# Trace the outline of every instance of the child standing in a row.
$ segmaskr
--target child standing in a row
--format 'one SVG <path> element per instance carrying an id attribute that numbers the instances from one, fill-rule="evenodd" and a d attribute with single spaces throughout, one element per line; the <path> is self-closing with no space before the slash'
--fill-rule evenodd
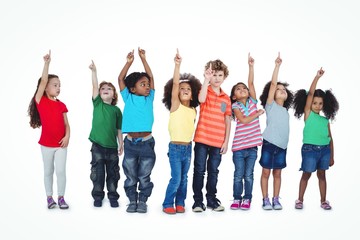
<path id="1" fill-rule="evenodd" d="M 288 110 L 292 104 L 293 96 L 292 92 L 287 89 L 288 85 L 287 83 L 278 82 L 278 74 L 282 60 L 279 53 L 275 61 L 275 66 L 272 77 L 272 80 L 266 84 L 260 97 L 261 104 L 265 109 L 267 118 L 266 123 L 266 127 L 263 133 L 263 142 L 261 156 L 259 163 L 262 167 L 261 183 L 261 187 L 263 198 L 263 204 L 262 206 L 264 210 L 269 210 L 273 209 L 277 210 L 281 210 L 282 206 L 279 200 L 280 189 L 281 185 L 281 170 L 286 167 L 286 155 L 289 138 L 289 115 Z M 272 205 L 270 202 L 268 192 L 268 181 L 272 169 L 273 177 L 273 192 Z"/>
<path id="2" fill-rule="evenodd" d="M 60 93 L 60 81 L 57 75 L 51 74 L 48 73 L 51 59 L 51 51 L 43 57 L 44 61 L 44 65 L 42 75 L 38 82 L 36 91 L 29 105 L 28 112 L 30 119 L 30 126 L 33 128 L 37 128 L 41 127 L 41 135 L 38 143 L 40 144 L 43 161 L 44 171 L 44 181 L 47 198 L 47 206 L 50 210 L 55 207 L 56 203 L 53 198 L 53 180 L 54 170 L 56 170 L 58 199 L 58 204 L 60 209 L 68 209 L 69 205 L 65 202 L 64 197 L 66 185 L 66 171 L 67 149 L 69 143 L 70 133 L 70 128 L 67 116 L 68 109 L 67 109 L 66 105 L 57 98 Z"/>
<path id="3" fill-rule="evenodd" d="M 249 52 L 248 59 L 249 70 L 248 81 L 248 88 L 244 83 L 240 82 L 233 86 L 230 97 L 232 104 L 233 117 L 236 122 L 236 127 L 232 146 L 233 156 L 233 162 L 235 167 L 233 185 L 233 194 L 234 200 L 230 207 L 233 210 L 241 209 L 246 210 L 250 209 L 251 202 L 252 198 L 254 165 L 257 158 L 258 146 L 262 146 L 262 138 L 259 120 L 259 116 L 263 114 L 264 110 L 257 110 L 257 102 L 254 81 L 254 61 Z M 244 195 L 242 195 L 244 190 Z"/>
<path id="4" fill-rule="evenodd" d="M 191 74 L 180 74 L 180 67 L 182 59 L 178 51 L 174 59 L 175 65 L 173 78 L 167 82 L 164 88 L 164 96 L 162 101 L 170 112 L 168 128 L 170 136 L 170 139 L 168 155 L 171 169 L 171 178 L 167 187 L 165 197 L 163 204 L 163 211 L 168 214 L 182 213 L 185 212 L 185 201 L 187 194 L 188 172 L 191 164 L 192 148 L 192 139 L 195 128 L 194 126 L 196 118 L 196 107 L 199 105 L 198 96 L 201 85 L 200 81 Z"/>
<path id="5" fill-rule="evenodd" d="M 194 150 L 194 170 L 193 179 L 194 203 L 192 207 L 194 212 L 202 212 L 206 210 L 203 200 L 203 196 L 202 189 L 204 185 L 204 175 L 207 170 L 206 194 L 207 207 L 215 211 L 224 211 L 224 207 L 222 206 L 220 201 L 216 198 L 218 177 L 219 172 L 218 168 L 221 162 L 222 154 L 227 153 L 231 122 L 231 104 L 229 96 L 221 89 L 221 85 L 229 74 L 227 66 L 221 60 L 216 60 L 207 62 L 205 67 L 204 82 L 199 94 L 200 110 L 199 118 L 194 138 L 195 145 Z"/>
<path id="6" fill-rule="evenodd" d="M 334 120 L 335 117 L 339 108 L 338 101 L 330 90 L 324 91 L 316 88 L 318 80 L 323 76 L 324 70 L 321 68 L 317 73 L 311 85 L 308 94 L 305 89 L 298 90 L 295 95 L 294 103 L 295 117 L 299 118 L 304 114 L 305 125 L 303 131 L 303 144 L 301 149 L 302 159 L 301 169 L 303 172 L 299 186 L 299 196 L 295 203 L 295 209 L 302 209 L 303 207 L 304 196 L 308 181 L 310 179 L 312 172 L 316 171 L 319 183 L 319 185 L 321 208 L 328 210 L 332 208 L 326 197 L 327 184 L 325 171 L 334 164 L 334 150 L 333 139 L 331 133 L 329 119 Z M 320 115 L 321 110 L 324 113 L 325 117 Z"/>
<path id="7" fill-rule="evenodd" d="M 122 165 L 126 179 L 124 185 L 125 192 L 130 202 L 126 211 L 132 213 L 136 212 L 143 213 L 147 213 L 147 201 L 151 194 L 154 186 L 150 178 L 152 170 L 155 164 L 156 156 L 154 149 L 155 145 L 155 140 L 152 135 L 152 128 L 154 120 L 153 107 L 154 96 L 155 92 L 154 87 L 154 80 L 152 72 L 147 62 L 145 54 L 145 50 L 138 48 L 138 53 L 146 72 L 134 72 L 126 76 L 128 71 L 134 60 L 134 50 L 127 55 L 127 60 L 118 77 L 118 81 L 120 92 L 124 102 L 123 123 L 122 122 L 123 133 L 128 133 L 124 140 L 124 157 Z"/>
<path id="8" fill-rule="evenodd" d="M 92 96 L 93 110 L 92 127 L 89 138 L 92 143 L 91 151 L 92 155 L 90 180 L 91 179 L 93 183 L 92 195 L 95 207 L 101 207 L 105 195 L 104 191 L 105 179 L 108 192 L 107 196 L 110 202 L 111 207 L 119 207 L 118 203 L 119 195 L 117 191 L 118 183 L 120 178 L 119 157 L 123 151 L 123 143 L 121 127 L 122 123 L 122 114 L 120 109 L 116 106 L 118 99 L 118 95 L 114 86 L 112 83 L 103 81 L 98 86 L 97 70 L 93 60 L 89 67 L 92 72 Z"/>

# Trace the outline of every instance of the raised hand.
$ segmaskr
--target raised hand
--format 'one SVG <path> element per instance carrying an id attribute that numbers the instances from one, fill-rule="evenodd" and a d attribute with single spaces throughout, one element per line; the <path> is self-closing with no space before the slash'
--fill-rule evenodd
<path id="1" fill-rule="evenodd" d="M 146 53 L 144 49 L 141 49 L 139 46 L 138 48 L 138 52 L 139 56 L 141 59 L 145 59 L 146 57 L 145 53 Z"/>
<path id="2" fill-rule="evenodd" d="M 50 63 L 51 59 L 51 50 L 48 51 L 50 52 L 43 57 L 45 63 Z"/>
<path id="3" fill-rule="evenodd" d="M 94 73 L 96 71 L 96 67 L 92 59 L 92 62 L 89 66 L 89 67 Z"/>
<path id="4" fill-rule="evenodd" d="M 132 63 L 134 60 L 134 50 L 133 50 L 127 54 L 127 61 L 128 63 Z"/>
<path id="5" fill-rule="evenodd" d="M 209 68 L 205 70 L 204 74 L 205 80 L 206 78 L 208 85 L 210 82 L 210 81 L 212 78 L 214 74 L 214 71 L 212 70 L 212 66 L 210 62 L 209 67 Z"/>
<path id="6" fill-rule="evenodd" d="M 176 55 L 174 59 L 174 61 L 176 65 L 180 65 L 182 61 L 182 58 L 179 53 L 179 52 L 178 48 L 177 51 Z"/>
<path id="7" fill-rule="evenodd" d="M 320 77 L 318 78 L 322 77 L 325 71 L 322 69 L 322 68 L 321 66 L 320 70 L 317 71 L 317 77 Z"/>
<path id="8" fill-rule="evenodd" d="M 249 66 L 253 66 L 254 64 L 254 60 L 251 56 L 249 52 L 248 54 L 248 62 Z"/>
<path id="9" fill-rule="evenodd" d="M 279 51 L 278 56 L 275 61 L 275 64 L 278 66 L 280 66 L 282 62 L 282 59 L 280 57 L 280 53 Z"/>

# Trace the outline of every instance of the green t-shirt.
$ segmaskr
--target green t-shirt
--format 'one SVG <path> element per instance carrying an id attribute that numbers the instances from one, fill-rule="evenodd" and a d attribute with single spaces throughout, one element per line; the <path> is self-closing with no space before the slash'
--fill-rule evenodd
<path id="1" fill-rule="evenodd" d="M 99 95 L 93 100 L 93 111 L 92 128 L 90 133 L 89 140 L 102 146 L 108 148 L 118 148 L 117 135 L 118 137 L 118 130 L 121 130 L 122 124 L 122 114 L 120 109 L 116 106 L 104 103 Z"/>
<path id="2" fill-rule="evenodd" d="M 328 128 L 328 123 L 329 123 L 328 119 L 315 113 L 311 111 L 306 121 L 305 122 L 305 126 L 303 130 L 303 143 L 305 144 L 322 145 L 328 145 L 330 142 L 330 138 Z"/>

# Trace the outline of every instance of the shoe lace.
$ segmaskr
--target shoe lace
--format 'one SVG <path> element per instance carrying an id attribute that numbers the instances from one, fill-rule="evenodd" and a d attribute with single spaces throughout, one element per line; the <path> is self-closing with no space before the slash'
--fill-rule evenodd
<path id="1" fill-rule="evenodd" d="M 233 199 L 233 204 L 239 204 L 240 202 L 240 200 L 235 199 L 234 201 Z"/>
<path id="2" fill-rule="evenodd" d="M 281 205 L 279 201 L 279 197 L 274 197 L 273 200 L 273 204 L 276 205 Z"/>
<path id="3" fill-rule="evenodd" d="M 248 205 L 249 205 L 250 201 L 249 199 L 243 199 L 243 204 Z"/>

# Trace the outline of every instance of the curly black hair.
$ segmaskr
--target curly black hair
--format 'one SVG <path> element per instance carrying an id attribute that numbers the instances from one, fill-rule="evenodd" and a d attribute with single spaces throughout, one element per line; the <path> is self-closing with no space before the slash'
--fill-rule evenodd
<path id="1" fill-rule="evenodd" d="M 285 82 L 277 82 L 277 85 L 282 85 L 285 87 L 287 94 L 287 98 L 284 103 L 283 108 L 284 106 L 287 110 L 292 106 L 294 95 L 287 87 L 289 86 L 289 84 Z M 263 91 L 260 97 L 261 104 L 265 109 L 265 107 L 267 100 L 271 83 L 271 81 L 269 81 L 264 87 Z"/>
<path id="2" fill-rule="evenodd" d="M 129 90 L 134 87 L 135 87 L 136 83 L 144 76 L 150 80 L 148 81 L 151 81 L 150 76 L 145 72 L 134 72 L 130 74 L 124 79 L 125 85 Z"/>
<path id="3" fill-rule="evenodd" d="M 189 73 L 182 73 L 184 74 L 180 74 L 180 83 L 185 82 L 189 84 L 191 88 L 192 95 L 192 99 L 190 102 L 190 106 L 195 108 L 200 104 L 198 99 L 198 95 L 200 91 L 202 85 L 199 79 L 196 78 L 196 77 Z M 171 108 L 171 101 L 173 82 L 173 78 L 172 78 L 165 84 L 164 88 L 164 92 L 162 102 L 169 111 Z"/>
<path id="4" fill-rule="evenodd" d="M 313 97 L 319 97 L 323 99 L 323 108 L 322 110 L 326 118 L 329 119 L 334 120 L 337 113 L 339 109 L 339 104 L 336 98 L 332 92 L 333 91 L 329 90 L 324 91 L 320 89 L 316 89 L 314 93 Z M 297 91 L 296 91 L 294 99 L 294 115 L 296 118 L 300 118 L 304 113 L 307 97 L 307 92 L 305 89 L 301 89 Z"/>

